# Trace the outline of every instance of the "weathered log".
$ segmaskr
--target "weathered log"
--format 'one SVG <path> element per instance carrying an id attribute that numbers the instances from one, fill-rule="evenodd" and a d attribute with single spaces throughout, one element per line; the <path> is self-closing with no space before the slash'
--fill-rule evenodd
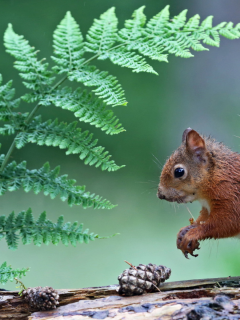
<path id="1" fill-rule="evenodd" d="M 19 297 L 17 291 L 0 291 L 0 319 L 29 319 L 33 320 L 62 319 L 72 319 L 76 320 L 93 318 L 98 319 L 157 319 L 202 319 L 198 314 L 211 316 L 211 320 L 218 316 L 224 316 L 224 319 L 240 319 L 240 277 L 229 277 L 227 278 L 221 278 L 181 281 L 164 283 L 160 286 L 161 292 L 145 294 L 140 296 L 125 297 L 119 296 L 116 290 L 118 286 L 114 285 L 104 287 L 100 287 L 79 289 L 64 289 L 58 290 L 60 297 L 60 307 L 52 311 L 44 312 L 35 312 L 31 310 L 21 297 Z"/>

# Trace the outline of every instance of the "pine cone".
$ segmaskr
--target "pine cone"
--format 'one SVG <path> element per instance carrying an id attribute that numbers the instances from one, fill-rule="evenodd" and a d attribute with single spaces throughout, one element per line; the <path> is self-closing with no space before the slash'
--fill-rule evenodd
<path id="1" fill-rule="evenodd" d="M 139 264 L 135 269 L 132 267 L 123 271 L 123 273 L 119 275 L 118 279 L 119 281 L 119 287 L 117 291 L 121 295 L 129 296 L 136 295 L 140 295 L 147 292 L 154 292 L 158 291 L 156 287 L 158 287 L 162 281 L 163 282 L 169 278 L 171 274 L 171 269 L 161 265 L 158 266 L 151 263 L 147 265 Z"/>
<path id="2" fill-rule="evenodd" d="M 29 288 L 26 290 L 24 290 L 22 294 L 25 300 L 29 303 L 30 307 L 35 309 L 38 310 L 48 310 L 55 309 L 59 302 L 58 303 L 59 296 L 56 290 L 55 290 L 51 287 L 37 287 L 33 288 Z"/>

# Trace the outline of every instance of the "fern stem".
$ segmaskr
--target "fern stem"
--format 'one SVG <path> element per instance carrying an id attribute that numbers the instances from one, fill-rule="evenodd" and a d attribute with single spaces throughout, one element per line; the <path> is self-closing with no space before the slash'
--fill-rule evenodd
<path id="1" fill-rule="evenodd" d="M 38 110 L 41 105 L 38 103 L 31 112 L 28 116 L 26 120 L 25 121 L 26 124 L 28 124 Z M 56 83 L 49 92 L 50 94 L 53 91 L 64 82 L 67 78 L 67 76 L 66 76 L 60 80 L 58 80 L 60 81 Z"/>
<path id="2" fill-rule="evenodd" d="M 66 76 L 59 80 L 52 88 L 49 92 L 50 93 L 63 83 L 68 77 L 67 74 Z"/>
<path id="3" fill-rule="evenodd" d="M 81 66 L 82 66 L 95 59 L 103 53 L 104 52 L 99 52 L 87 60 L 85 61 L 84 62 Z M 113 51 L 112 50 L 122 46 L 126 45 L 126 43 L 122 43 L 120 44 L 119 44 L 113 47 L 106 51 L 107 52 Z"/>
<path id="4" fill-rule="evenodd" d="M 25 121 L 26 124 L 28 124 L 35 114 L 39 108 L 40 106 L 39 102 L 32 110 L 31 113 L 30 113 Z"/>
<path id="5" fill-rule="evenodd" d="M 97 54 L 93 56 L 84 62 L 81 66 L 82 66 L 93 60 L 98 57 L 101 53 L 97 53 Z"/>
<path id="6" fill-rule="evenodd" d="M 23 282 L 16 277 L 14 277 L 14 279 L 16 282 L 17 285 L 19 283 L 21 287 L 21 289 L 19 293 L 20 297 L 23 290 L 27 290 L 26 286 L 23 284 Z M 28 271 L 28 268 L 27 269 Z"/>
<path id="7" fill-rule="evenodd" d="M 0 172 L 2 172 L 6 165 L 11 155 L 14 150 L 16 145 L 15 146 L 15 142 L 17 135 L 16 136 L 13 141 L 5 157 L 0 169 Z"/>

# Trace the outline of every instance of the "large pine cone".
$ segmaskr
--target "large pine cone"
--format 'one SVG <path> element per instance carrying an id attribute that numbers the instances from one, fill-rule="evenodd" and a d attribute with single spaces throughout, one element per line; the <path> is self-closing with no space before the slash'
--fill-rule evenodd
<path id="1" fill-rule="evenodd" d="M 150 264 L 146 265 L 140 264 L 135 269 L 132 267 L 123 271 L 124 272 L 118 276 L 119 284 L 118 293 L 125 296 L 140 295 L 147 292 L 155 292 L 159 290 L 155 287 L 158 287 L 162 281 L 163 282 L 169 278 L 171 274 L 171 269 L 161 265 Z"/>
<path id="2" fill-rule="evenodd" d="M 35 309 L 38 310 L 48 310 L 55 309 L 59 302 L 58 303 L 59 296 L 56 290 L 55 290 L 51 287 L 37 287 L 33 288 L 29 288 L 26 290 L 24 290 L 22 294 L 25 300 L 29 303 L 30 307 Z"/>

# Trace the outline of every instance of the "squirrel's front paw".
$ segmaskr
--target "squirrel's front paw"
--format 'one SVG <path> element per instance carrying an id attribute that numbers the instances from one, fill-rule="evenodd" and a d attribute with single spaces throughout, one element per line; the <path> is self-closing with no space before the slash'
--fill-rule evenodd
<path id="1" fill-rule="evenodd" d="M 199 241 L 194 239 L 193 234 L 194 231 L 192 229 L 196 227 L 196 225 L 191 225 L 186 227 L 185 227 L 180 230 L 177 236 L 177 248 L 181 250 L 186 258 L 188 259 L 188 253 L 195 257 L 199 256 L 193 254 L 194 250 L 199 249 Z M 192 238 L 191 236 L 192 233 Z"/>

